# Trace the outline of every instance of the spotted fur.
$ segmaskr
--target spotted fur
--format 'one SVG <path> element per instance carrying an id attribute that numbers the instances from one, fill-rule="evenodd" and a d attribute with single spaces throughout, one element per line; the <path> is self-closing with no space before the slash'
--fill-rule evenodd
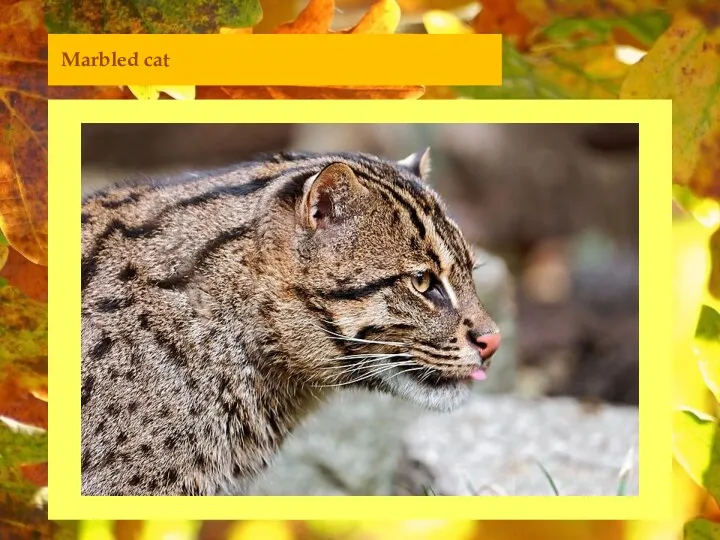
<path id="1" fill-rule="evenodd" d="M 358 386 L 394 394 L 436 410 L 452 410 L 468 396 L 468 376 L 484 362 L 467 337 L 498 330 L 477 299 L 472 280 L 473 255 L 457 226 L 448 217 L 437 194 L 422 180 L 430 165 L 425 152 L 396 163 L 365 154 L 315 154 L 286 152 L 213 173 L 189 174 L 169 182 L 125 184 L 88 197 L 82 205 L 82 492 L 86 495 L 203 495 L 238 493 L 266 467 L 284 439 L 307 413 L 333 389 Z M 434 288 L 422 295 L 412 286 L 412 275 L 429 269 L 437 278 Z"/>

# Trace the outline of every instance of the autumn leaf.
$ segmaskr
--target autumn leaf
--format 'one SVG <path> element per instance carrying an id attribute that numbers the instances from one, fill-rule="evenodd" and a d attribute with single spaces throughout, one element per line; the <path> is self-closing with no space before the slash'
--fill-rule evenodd
<path id="1" fill-rule="evenodd" d="M 33 500 L 39 487 L 47 485 L 47 404 L 45 400 L 47 393 L 47 305 L 29 298 L 16 288 L 9 285 L 0 286 L 0 449 L 0 483 L 3 487 L 0 497 L 0 534 L 18 527 L 39 534 L 41 538 L 51 538 L 51 532 L 57 526 L 47 522 L 46 513 L 35 507 Z"/>
<path id="2" fill-rule="evenodd" d="M 720 500 L 720 433 L 717 419 L 703 413 L 689 409 L 675 411 L 673 419 L 673 451 L 677 460 L 696 483 L 705 487 L 716 500 Z"/>
<path id="3" fill-rule="evenodd" d="M 7 248 L 7 260 L 4 267 L 0 256 L 0 279 L 1 279 L 19 289 L 27 296 L 39 302 L 47 302 L 47 285 L 48 267 L 35 264 L 24 257 L 17 251 L 12 248 Z M 0 253 L 2 249 L 2 241 L 0 238 Z"/>
<path id="4" fill-rule="evenodd" d="M 46 404 L 36 398 L 28 399 L 32 391 L 47 392 L 47 304 L 33 300 L 11 285 L 0 286 L 0 415 L 8 417 L 45 428 L 47 419 L 42 417 L 42 411 L 46 411 Z M 17 403 L 19 398 L 23 403 Z"/>
<path id="5" fill-rule="evenodd" d="M 660 9 L 674 11 L 685 8 L 707 17 L 709 24 L 715 19 L 711 16 L 713 2 L 705 0 L 508 0 L 507 3 L 515 5 L 518 12 L 524 16 L 533 24 L 537 26 L 546 26 L 560 19 L 602 19 L 625 18 L 645 12 L 655 11 Z"/>
<path id="6" fill-rule="evenodd" d="M 270 33 L 283 34 L 323 34 L 328 32 L 333 18 L 335 8 L 335 4 L 334 0 L 311 0 L 307 5 L 293 21 L 287 22 L 280 25 Z"/>
<path id="7" fill-rule="evenodd" d="M 504 38 L 503 43 L 502 74 L 503 78 L 502 86 L 457 87 L 457 92 L 462 96 L 480 99 L 497 99 L 580 98 L 617 98 L 622 82 L 628 70 L 627 66 L 616 59 L 612 44 L 600 44 L 579 48 L 557 45 L 535 49 L 524 55 L 511 43 Z M 434 13 L 424 18 L 425 29 L 431 34 L 454 33 L 466 33 L 469 27 L 450 13 Z"/>
<path id="8" fill-rule="evenodd" d="M 0 493 L 0 538 L 13 537 L 22 538 L 34 532 L 46 533 L 40 538 L 49 538 L 50 525 L 47 521 L 47 513 L 33 504 L 33 498 L 39 488 L 26 477 L 21 469 L 25 464 L 46 461 L 47 457 L 47 433 L 42 430 L 30 429 L 7 424 L 6 422 L 0 421 L 0 479 L 1 488 Z M 24 531 L 25 535 L 5 536 L 7 531 Z"/>
<path id="9" fill-rule="evenodd" d="M 129 0 L 45 0 L 46 15 L 45 20 L 48 30 L 53 33 L 113 33 L 117 34 L 132 33 L 216 33 L 220 27 L 251 27 L 262 18 L 262 9 L 258 0 L 188 0 L 184 1 L 170 0 L 145 0 L 141 2 Z"/>
<path id="10" fill-rule="evenodd" d="M 0 272 L 4 268 L 8 258 L 10 249 L 7 242 L 0 230 Z M 0 286 L 6 283 L 6 279 L 0 274 Z"/>
<path id="11" fill-rule="evenodd" d="M 390 87 L 376 86 L 353 87 L 347 86 L 302 87 L 297 86 L 276 86 L 272 87 L 223 87 L 223 91 L 232 99 L 362 99 L 411 99 L 420 97 L 423 93 L 423 87 L 419 86 Z"/>
<path id="12" fill-rule="evenodd" d="M 684 528 L 684 540 L 720 540 L 720 523 L 715 523 L 705 519 L 696 519 L 687 523 Z"/>
<path id="13" fill-rule="evenodd" d="M 43 54 L 43 42 L 47 44 L 46 33 L 42 22 L 40 4 L 36 0 L 0 5 L 0 34 L 3 38 L 3 53 L 0 57 L 0 172 L 0 228 L 11 245 L 34 262 L 47 265 L 47 88 L 46 84 L 47 72 L 37 68 L 37 63 Z"/>
<path id="14" fill-rule="evenodd" d="M 423 13 L 432 10 L 452 10 L 465 7 L 472 2 L 468 0 L 397 0 L 397 3 L 404 13 Z M 337 0 L 336 4 L 341 9 L 346 10 L 354 8 L 364 8 L 371 2 L 368 0 Z"/>
<path id="15" fill-rule="evenodd" d="M 694 350 L 699 370 L 708 389 L 719 404 L 720 402 L 720 313 L 708 305 L 702 305 L 695 335 L 695 345 Z"/>
<path id="16" fill-rule="evenodd" d="M 129 86 L 128 88 L 137 99 L 144 100 L 158 100 L 163 93 L 177 100 L 191 100 L 195 99 L 196 91 L 196 87 L 191 85 L 184 86 Z"/>
<path id="17" fill-rule="evenodd" d="M 421 97 L 425 89 L 421 86 L 412 85 L 395 87 L 379 86 L 365 86 L 361 87 L 345 86 L 304 87 L 300 86 L 235 86 L 221 87 L 224 96 L 211 87 L 198 87 L 197 99 L 221 99 L 225 97 L 232 99 L 413 99 Z M 293 21 L 284 23 L 275 28 L 272 33 L 285 34 L 317 34 L 338 33 L 342 34 L 393 33 L 400 21 L 400 8 L 395 0 L 379 0 L 372 3 L 367 11 L 352 28 L 336 31 L 330 30 L 335 9 L 335 0 L 311 0 Z M 232 30 L 223 28 L 224 34 Z"/>
<path id="18" fill-rule="evenodd" d="M 564 45 L 568 48 L 577 48 L 610 43 L 631 45 L 645 51 L 649 50 L 656 41 L 668 27 L 672 18 L 668 13 L 660 11 L 652 11 L 621 18 L 593 19 L 560 19 L 543 28 L 537 37 L 538 41 Z"/>
<path id="19" fill-rule="evenodd" d="M 709 196 L 720 198 L 720 184 L 711 182 L 717 173 L 717 162 L 711 161 L 717 150 L 720 125 L 720 29 L 709 33 L 699 20 L 685 13 L 677 13 L 671 25 L 645 57 L 632 68 L 622 87 L 621 94 L 622 98 L 673 99 L 673 182 L 683 185 L 689 185 L 698 196 Z M 699 164 L 705 168 L 698 171 Z"/>
<path id="20" fill-rule="evenodd" d="M 513 0 L 483 0 L 481 10 L 471 24 L 477 33 L 500 33 L 519 50 L 526 50 L 529 45 L 529 38 L 536 26 L 519 11 Z"/>
<path id="21" fill-rule="evenodd" d="M 395 0 L 379 0 L 372 4 L 369 9 L 356 25 L 349 29 L 340 31 L 337 33 L 348 34 L 391 34 L 395 32 L 400 21 L 401 15 L 400 8 Z"/>
<path id="22" fill-rule="evenodd" d="M 47 32 L 43 23 L 42 2 L 38 0 L 22 0 L 9 3 L 0 3 L 0 45 L 2 52 L 0 56 L 0 228 L 11 246 L 34 263 L 47 266 L 47 97 L 68 97 L 72 98 L 93 97 L 114 97 L 119 93 L 116 88 L 74 87 L 53 88 L 49 94 L 47 83 Z"/>

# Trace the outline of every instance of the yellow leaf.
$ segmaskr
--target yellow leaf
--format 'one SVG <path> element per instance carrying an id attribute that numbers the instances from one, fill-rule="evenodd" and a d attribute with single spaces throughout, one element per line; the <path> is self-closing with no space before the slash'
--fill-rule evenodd
<path id="1" fill-rule="evenodd" d="M 400 21 L 401 15 L 400 8 L 395 0 L 379 0 L 372 4 L 370 8 L 357 24 L 351 29 L 342 31 L 341 33 L 352 34 L 390 34 L 394 33 Z"/>
<path id="2" fill-rule="evenodd" d="M 201 523 L 197 521 L 185 520 L 174 520 L 172 521 L 146 521 L 141 535 L 139 540 L 156 540 L 161 539 L 184 540 L 196 540 Z"/>
<path id="3" fill-rule="evenodd" d="M 693 353 L 695 345 L 695 333 L 704 299 L 709 267 L 708 240 L 711 232 L 696 221 L 687 219 L 673 222 L 673 262 L 674 266 L 673 293 L 675 310 L 673 324 L 673 406 L 688 406 L 706 412 L 711 412 L 708 408 L 707 391 Z"/>
<path id="4" fill-rule="evenodd" d="M 220 34 L 253 34 L 254 28 L 234 28 L 222 27 L 218 30 Z"/>
<path id="5" fill-rule="evenodd" d="M 720 113 L 715 111 L 715 126 L 703 136 L 699 143 L 697 164 L 691 177 L 689 183 L 689 187 L 696 193 L 701 194 L 706 197 L 711 197 L 716 200 L 720 200 Z M 715 103 L 717 107 L 720 107 L 720 98 L 716 98 Z M 720 96 L 720 83 L 718 86 L 718 96 Z M 720 64 L 720 54 L 716 59 Z M 717 46 L 720 47 L 720 39 Z M 708 113 L 712 118 L 712 112 Z"/>
<path id="6" fill-rule="evenodd" d="M 369 86 L 362 87 L 342 86 L 303 87 L 297 86 L 244 86 L 222 87 L 199 87 L 198 92 L 198 99 L 384 99 L 417 99 L 423 95 L 425 87 L 414 85 L 393 87 Z M 398 26 L 401 16 L 400 8 L 396 0 L 378 0 L 372 3 L 369 8 L 356 25 L 351 28 L 338 31 L 330 31 L 335 9 L 335 0 L 311 0 L 295 19 L 277 26 L 272 33 L 285 34 L 324 34 L 328 33 L 351 34 L 382 34 L 393 33 Z M 233 29 L 223 28 L 221 33 L 234 33 Z"/>
<path id="7" fill-rule="evenodd" d="M 335 5 L 334 0 L 311 0 L 307 5 L 293 21 L 278 26 L 273 32 L 279 34 L 289 33 L 296 34 L 318 34 L 327 33 L 330 27 L 334 13 Z"/>
<path id="8" fill-rule="evenodd" d="M 191 100 L 195 99 L 195 86 L 128 86 L 130 90 L 137 99 L 144 100 L 157 100 L 162 92 L 177 100 L 186 99 Z"/>
<path id="9" fill-rule="evenodd" d="M 177 86 L 159 87 L 160 91 L 165 93 L 171 97 L 177 100 L 191 100 L 195 99 L 196 90 L 194 85 L 190 85 L 188 86 Z"/>
<path id="10" fill-rule="evenodd" d="M 674 17 L 672 24 L 643 58 L 632 67 L 621 89 L 621 98 L 658 99 L 673 99 L 673 182 L 687 186 L 693 178 L 691 187 L 700 196 L 712 194 L 720 195 L 717 185 L 713 186 L 711 180 L 717 173 L 696 173 L 697 166 L 703 165 L 717 171 L 717 162 L 712 163 L 712 156 L 717 155 L 717 135 L 720 119 L 720 30 L 709 33 L 700 21 L 685 12 L 677 12 Z M 701 148 L 707 149 L 707 156 L 700 164 Z"/>
<path id="11" fill-rule="evenodd" d="M 474 2 L 468 2 L 468 0 L 398 0 L 398 3 L 403 12 L 408 13 L 418 13 L 430 10 L 453 10 L 471 5 Z"/>
<path id="12" fill-rule="evenodd" d="M 362 522 L 350 537 L 350 540 L 364 540 L 370 538 L 377 540 L 394 540 L 398 539 L 407 540 L 469 540 L 476 536 L 472 534 L 477 530 L 477 522 L 463 520 L 461 521 L 419 521 L 389 522 Z"/>
<path id="13" fill-rule="evenodd" d="M 445 11 L 437 10 L 433 10 L 426 12 L 423 16 L 423 23 L 428 34 L 472 34 L 473 30 L 470 26 L 453 14 Z"/>
<path id="14" fill-rule="evenodd" d="M 673 452 L 675 457 L 695 483 L 706 487 L 715 498 L 720 497 L 720 450 L 717 446 L 720 441 L 720 433 L 718 429 L 718 419 L 697 411 L 686 409 L 673 412 Z"/>
<path id="15" fill-rule="evenodd" d="M 255 540 L 259 539 L 268 540 L 294 540 L 294 535 L 286 522 L 278 521 L 250 521 L 248 522 L 240 522 L 230 532 L 227 540 Z"/>
<path id="16" fill-rule="evenodd" d="M 130 86 L 128 87 L 135 97 L 140 100 L 157 100 L 160 94 L 159 90 L 153 86 Z"/>

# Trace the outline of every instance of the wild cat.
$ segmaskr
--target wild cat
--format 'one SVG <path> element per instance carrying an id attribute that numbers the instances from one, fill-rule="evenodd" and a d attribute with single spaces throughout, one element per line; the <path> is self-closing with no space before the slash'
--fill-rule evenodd
<path id="1" fill-rule="evenodd" d="M 87 198 L 82 205 L 82 494 L 87 495 L 205 495 L 238 493 L 266 467 L 289 432 L 330 392 L 339 388 L 362 387 L 391 394 L 435 410 L 450 411 L 468 398 L 471 379 L 484 379 L 490 358 L 500 343 L 499 329 L 478 301 L 472 278 L 473 254 L 457 225 L 447 215 L 439 197 L 425 182 L 430 167 L 427 150 L 395 162 L 360 153 L 280 153 L 228 169 L 187 177 L 174 182 L 117 186 Z"/>

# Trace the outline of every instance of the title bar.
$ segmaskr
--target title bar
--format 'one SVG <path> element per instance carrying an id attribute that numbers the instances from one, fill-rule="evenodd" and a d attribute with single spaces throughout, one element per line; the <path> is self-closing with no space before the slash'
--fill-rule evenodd
<path id="1" fill-rule="evenodd" d="M 50 85 L 191 85 L 226 86 L 233 85 L 304 86 L 501 85 L 501 34 L 443 35 L 398 34 L 390 35 L 292 34 L 285 35 L 201 34 L 146 34 L 130 35 L 108 34 L 51 34 L 49 38 L 48 81 Z"/>

